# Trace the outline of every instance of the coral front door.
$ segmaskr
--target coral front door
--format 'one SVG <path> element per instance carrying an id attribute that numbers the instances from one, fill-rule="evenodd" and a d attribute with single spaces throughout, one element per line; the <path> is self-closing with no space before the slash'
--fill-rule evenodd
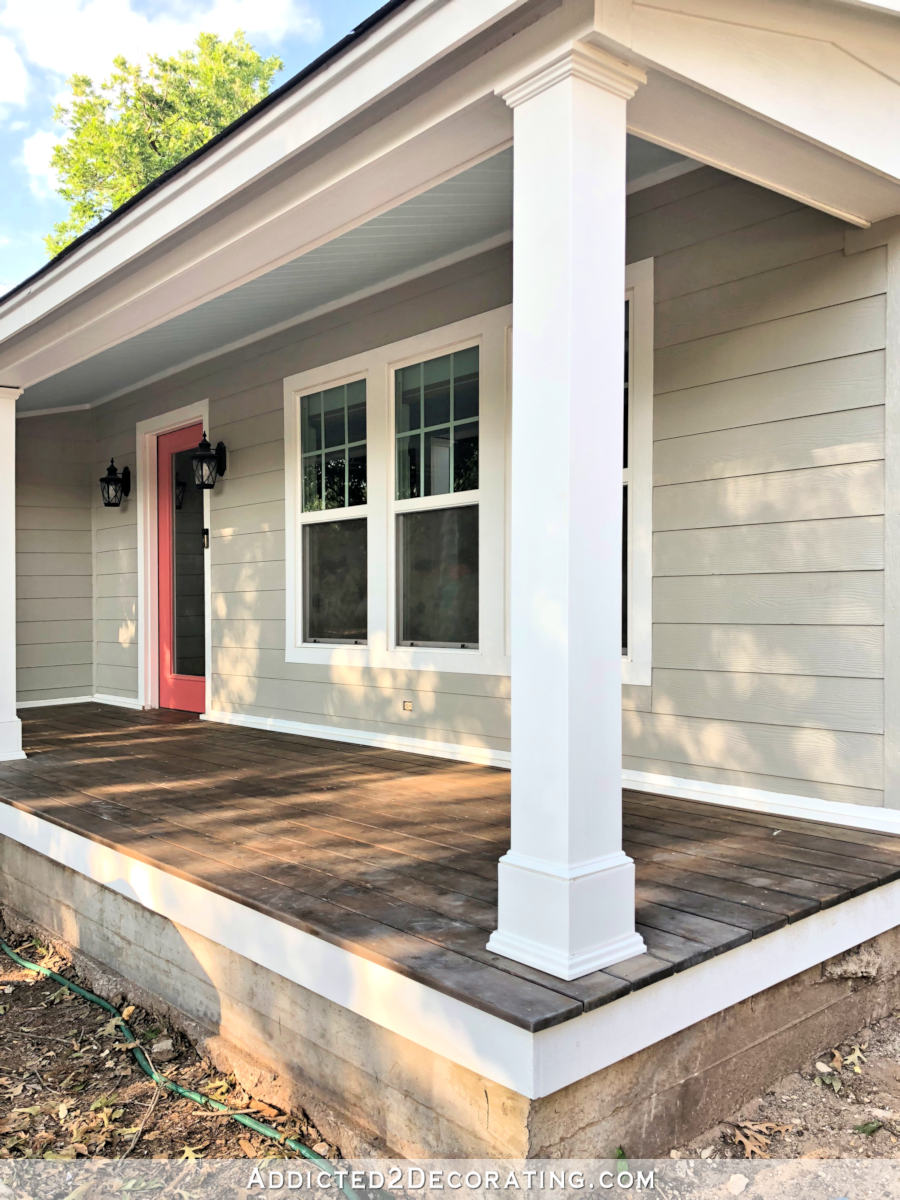
<path id="1" fill-rule="evenodd" d="M 159 436 L 157 443 L 158 487 L 158 547 L 159 581 L 158 593 L 159 707 L 200 713 L 205 711 L 206 641 L 205 600 L 205 552 L 207 532 L 204 526 L 203 492 L 194 485 L 191 457 L 203 435 L 200 423 Z"/>

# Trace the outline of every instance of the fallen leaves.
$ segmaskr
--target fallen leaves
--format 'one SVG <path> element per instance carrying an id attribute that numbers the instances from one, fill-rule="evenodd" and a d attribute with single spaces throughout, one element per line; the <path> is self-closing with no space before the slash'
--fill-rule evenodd
<path id="1" fill-rule="evenodd" d="M 734 1143 L 743 1149 L 745 1158 L 769 1158 L 769 1148 L 774 1135 L 787 1133 L 791 1127 L 770 1122 L 748 1122 L 741 1124 L 731 1124 L 731 1132 Z"/>

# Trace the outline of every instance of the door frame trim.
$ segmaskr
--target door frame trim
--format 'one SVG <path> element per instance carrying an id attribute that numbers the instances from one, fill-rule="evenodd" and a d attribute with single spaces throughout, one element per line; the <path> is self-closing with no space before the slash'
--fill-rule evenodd
<path id="1" fill-rule="evenodd" d="M 191 404 L 136 423 L 137 561 L 137 587 L 138 701 L 141 708 L 154 709 L 159 707 L 158 575 L 157 441 L 158 436 L 201 421 L 205 430 L 209 429 L 209 400 L 203 399 Z M 211 698 L 211 571 L 210 552 L 206 552 L 204 560 L 205 635 L 206 639 L 205 707 L 209 713 Z M 204 526 L 210 528 L 210 492 L 205 490 L 203 497 Z"/>

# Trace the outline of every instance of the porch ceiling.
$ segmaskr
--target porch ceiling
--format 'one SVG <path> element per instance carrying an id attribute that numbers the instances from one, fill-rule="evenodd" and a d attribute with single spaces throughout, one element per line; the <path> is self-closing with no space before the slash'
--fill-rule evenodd
<path id="1" fill-rule="evenodd" d="M 481 162 L 281 266 L 27 388 L 17 404 L 20 413 L 100 403 L 177 369 L 346 301 L 437 265 L 512 238 L 512 148 Z M 632 186 L 658 178 L 660 172 L 689 165 L 687 159 L 637 138 L 629 137 L 628 178 Z"/>

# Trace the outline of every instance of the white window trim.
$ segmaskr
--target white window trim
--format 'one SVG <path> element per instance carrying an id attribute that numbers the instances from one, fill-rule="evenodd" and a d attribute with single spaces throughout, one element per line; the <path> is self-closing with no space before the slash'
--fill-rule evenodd
<path id="1" fill-rule="evenodd" d="M 285 444 L 286 662 L 496 675 L 509 675 L 506 620 L 506 437 L 509 403 L 507 348 L 512 309 L 507 306 L 288 377 L 284 382 Z M 317 514 L 315 519 L 367 517 L 368 589 L 368 645 L 303 643 L 302 523 L 299 518 L 301 497 L 300 442 L 300 396 L 363 376 L 367 383 L 367 505 Z M 476 492 L 412 501 L 395 501 L 394 369 L 474 344 L 480 347 L 479 488 Z M 479 647 L 477 649 L 397 646 L 395 513 L 409 509 L 478 503 L 479 507 Z"/>
<path id="2" fill-rule="evenodd" d="M 628 654 L 622 656 L 622 681 L 627 684 L 650 686 L 652 673 L 652 528 L 654 281 L 653 258 L 629 264 L 626 269 L 626 297 L 630 302 L 629 372 L 628 565 Z"/>

